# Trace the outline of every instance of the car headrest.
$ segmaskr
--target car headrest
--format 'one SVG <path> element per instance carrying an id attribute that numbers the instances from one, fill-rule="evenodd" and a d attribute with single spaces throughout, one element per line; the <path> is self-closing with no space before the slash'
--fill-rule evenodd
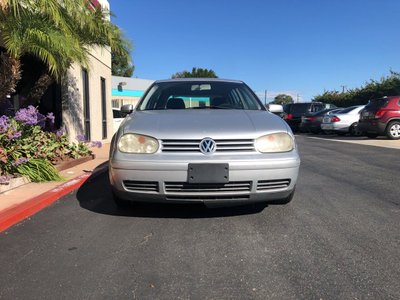
<path id="1" fill-rule="evenodd" d="M 211 102 L 211 105 L 214 106 L 229 105 L 230 103 L 225 99 L 227 98 L 221 97 L 214 97 Z"/>
<path id="2" fill-rule="evenodd" d="M 186 109 L 185 104 L 182 98 L 170 98 L 167 102 L 166 108 L 169 109 Z"/>

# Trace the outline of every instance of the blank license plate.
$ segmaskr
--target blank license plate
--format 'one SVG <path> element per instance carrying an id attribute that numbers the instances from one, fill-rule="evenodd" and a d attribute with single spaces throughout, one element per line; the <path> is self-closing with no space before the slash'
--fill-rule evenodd
<path id="1" fill-rule="evenodd" d="M 229 183 L 229 164 L 227 163 L 216 164 L 212 163 L 208 164 L 193 164 L 189 163 L 188 168 L 188 183 Z"/>

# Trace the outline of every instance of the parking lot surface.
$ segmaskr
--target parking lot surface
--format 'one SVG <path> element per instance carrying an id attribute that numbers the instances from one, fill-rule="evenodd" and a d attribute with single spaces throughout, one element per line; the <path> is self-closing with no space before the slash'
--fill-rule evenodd
<path id="1" fill-rule="evenodd" d="M 206 209 L 198 206 L 140 205 L 125 211 L 117 209 L 111 201 L 111 194 L 106 173 L 88 181 L 77 191 L 69 195 L 22 223 L 0 234 L 0 299 L 54 299 L 55 294 L 58 298 L 93 299 L 125 298 L 140 299 L 400 299 L 400 263 L 398 257 L 400 246 L 400 200 L 399 171 L 400 157 L 397 149 L 383 148 L 297 136 L 302 162 L 297 190 L 293 202 L 286 206 L 255 206 L 236 208 Z"/>

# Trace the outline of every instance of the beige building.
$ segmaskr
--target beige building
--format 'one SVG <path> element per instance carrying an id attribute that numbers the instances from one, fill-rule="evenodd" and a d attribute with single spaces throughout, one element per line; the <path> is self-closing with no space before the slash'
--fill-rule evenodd
<path id="1" fill-rule="evenodd" d="M 113 132 L 113 118 L 111 106 L 111 51 L 109 47 L 93 47 L 89 59 L 89 65 L 87 69 L 83 68 L 79 64 L 74 63 L 60 83 L 56 83 L 51 86 L 36 106 L 42 114 L 53 113 L 55 117 L 55 123 L 56 129 L 64 128 L 71 141 L 76 141 L 78 136 L 84 136 L 86 140 L 108 142 L 111 140 Z M 26 105 L 25 101 L 31 87 L 45 67 L 44 64 L 32 56 L 25 56 L 21 58 L 22 72 L 22 77 L 14 94 L 9 96 L 13 112 Z M 89 0 L 93 6 L 101 5 L 109 10 L 109 2 L 106 0 Z"/>
<path id="2" fill-rule="evenodd" d="M 155 80 L 142 79 L 138 78 L 131 78 L 115 76 L 112 76 L 112 108 L 119 109 L 122 105 L 127 104 L 131 104 L 136 105 L 144 93 L 147 89 Z"/>
<path id="3" fill-rule="evenodd" d="M 111 51 L 109 47 L 104 48 L 94 47 L 91 52 L 88 70 L 74 63 L 63 81 L 61 89 L 62 101 L 62 125 L 66 130 L 72 141 L 78 136 L 84 136 L 87 140 L 96 141 L 108 142 L 112 139 L 113 130 L 111 103 Z M 109 10 L 109 4 L 107 0 L 91 1 L 94 5 L 101 5 Z"/>
<path id="4" fill-rule="evenodd" d="M 96 47 L 92 51 L 89 68 L 85 69 L 76 64 L 71 67 L 66 78 L 64 78 L 61 89 L 62 99 L 62 124 L 73 141 L 78 135 L 84 135 L 87 140 L 109 142 L 112 137 L 112 126 L 111 93 L 111 54 L 110 49 Z"/>
<path id="5" fill-rule="evenodd" d="M 52 112 L 55 116 L 55 122 L 56 128 L 63 128 L 72 141 L 76 141 L 78 136 L 84 137 L 87 141 L 110 142 L 113 134 L 113 114 L 112 107 L 120 108 L 121 105 L 131 103 L 135 105 L 147 87 L 154 81 L 133 78 L 111 77 L 111 51 L 109 47 L 93 47 L 89 59 L 89 65 L 86 69 L 75 63 L 71 67 L 60 83 L 53 84 L 47 91 L 38 105 L 39 110 L 43 115 Z M 31 56 L 22 57 L 22 72 L 23 78 L 16 92 L 10 98 L 14 112 L 24 105 L 29 89 L 35 81 L 45 65 Z M 105 0 L 90 0 L 91 5 L 95 6 L 100 5 L 109 9 L 109 2 Z"/>

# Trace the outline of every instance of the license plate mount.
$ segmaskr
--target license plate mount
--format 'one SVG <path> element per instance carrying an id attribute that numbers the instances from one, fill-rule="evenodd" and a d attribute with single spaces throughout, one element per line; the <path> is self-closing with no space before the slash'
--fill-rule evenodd
<path id="1" fill-rule="evenodd" d="M 229 183 L 229 163 L 202 163 L 198 164 L 194 163 L 188 163 L 188 180 L 186 180 L 190 183 Z"/>

